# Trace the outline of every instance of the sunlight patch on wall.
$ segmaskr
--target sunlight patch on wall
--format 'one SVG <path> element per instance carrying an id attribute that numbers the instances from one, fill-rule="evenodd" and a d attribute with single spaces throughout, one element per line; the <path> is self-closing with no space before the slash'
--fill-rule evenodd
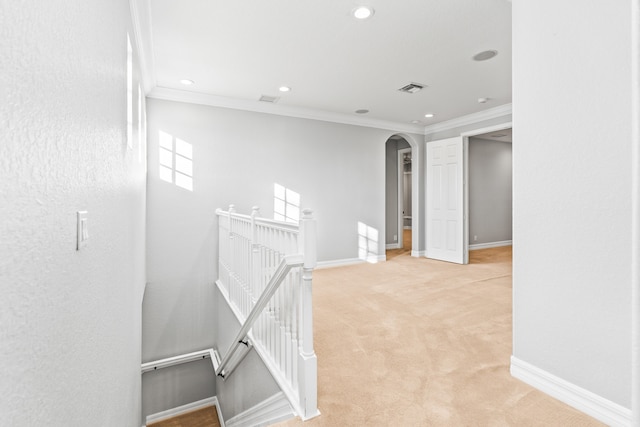
<path id="1" fill-rule="evenodd" d="M 274 219 L 276 220 L 297 223 L 299 222 L 300 208 L 300 194 L 279 184 L 275 183 L 274 186 Z"/>
<path id="2" fill-rule="evenodd" d="M 174 184 L 189 191 L 193 191 L 193 149 L 192 145 L 163 131 L 159 131 L 159 176 L 161 180 Z"/>
<path id="3" fill-rule="evenodd" d="M 358 222 L 358 255 L 359 259 L 372 263 L 377 263 L 378 259 L 379 234 L 378 230 L 362 222 Z"/>

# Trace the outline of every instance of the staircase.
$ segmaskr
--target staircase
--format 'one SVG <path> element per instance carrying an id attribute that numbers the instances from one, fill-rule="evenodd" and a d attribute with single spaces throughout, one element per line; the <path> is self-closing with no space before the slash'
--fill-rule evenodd
<path id="1" fill-rule="evenodd" d="M 304 421 L 319 415 L 317 404 L 317 359 L 313 348 L 312 275 L 316 262 L 316 224 L 309 209 L 304 211 L 299 225 L 259 217 L 259 208 L 254 207 L 250 216 L 237 213 L 232 204 L 227 211 L 219 209 L 215 212 L 218 220 L 218 279 L 215 284 L 241 326 L 229 348 L 223 352 L 212 348 L 142 364 L 142 373 L 203 359 L 209 358 L 217 376 L 227 380 L 236 369 L 241 369 L 240 362 L 253 349 L 260 357 L 287 399 L 294 414 Z"/>
<path id="2" fill-rule="evenodd" d="M 299 225 L 259 217 L 259 209 L 255 207 L 250 215 L 238 214 L 232 205 L 227 211 L 217 209 L 219 231 L 218 278 L 216 284 L 242 326 L 229 348 L 221 358 L 216 351 L 212 360 L 217 375 L 225 379 L 231 375 L 248 352 L 253 348 L 269 370 L 289 402 L 295 414 L 305 420 L 319 415 L 317 407 L 317 361 L 313 346 L 312 301 L 312 273 L 316 263 L 316 224 L 310 210 L 303 210 L 303 215 Z"/>

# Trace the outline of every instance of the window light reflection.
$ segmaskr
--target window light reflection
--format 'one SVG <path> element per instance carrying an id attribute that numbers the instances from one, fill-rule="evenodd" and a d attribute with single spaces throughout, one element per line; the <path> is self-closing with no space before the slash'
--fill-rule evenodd
<path id="1" fill-rule="evenodd" d="M 378 230 L 362 222 L 358 222 L 358 257 L 362 260 L 371 263 L 377 263 L 378 259 L 379 234 Z"/>
<path id="2" fill-rule="evenodd" d="M 174 184 L 189 191 L 193 191 L 193 148 L 191 144 L 168 133 L 161 130 L 159 132 L 159 178 L 164 181 Z"/>
<path id="3" fill-rule="evenodd" d="M 300 194 L 279 184 L 275 183 L 274 186 L 274 219 L 281 221 L 296 223 L 299 223 L 300 207 Z"/>

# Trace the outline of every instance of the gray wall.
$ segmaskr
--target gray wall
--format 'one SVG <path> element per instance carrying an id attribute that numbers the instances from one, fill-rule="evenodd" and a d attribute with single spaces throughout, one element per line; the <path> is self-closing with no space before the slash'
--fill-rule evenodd
<path id="1" fill-rule="evenodd" d="M 228 420 L 279 392 L 280 388 L 264 365 L 257 353 L 252 348 L 232 374 L 224 380 L 218 376 L 216 383 L 217 394 L 224 419 Z M 217 335 L 217 344 L 221 357 L 225 356 L 241 326 L 225 300 L 216 287 L 216 310 L 218 314 L 218 323 L 216 327 Z"/>
<path id="2" fill-rule="evenodd" d="M 631 266 L 639 261 L 631 258 L 632 236 L 631 200 L 633 196 L 631 175 L 632 123 L 640 119 L 632 113 L 631 95 L 633 91 L 631 73 L 632 19 L 630 1 L 585 3 L 580 0 L 513 2 L 513 26 L 514 166 L 513 233 L 514 357 L 628 409 L 631 402 Z M 574 19 L 577 10 L 581 19 Z"/>
<path id="3" fill-rule="evenodd" d="M 319 261 L 358 259 L 357 222 L 363 222 L 379 231 L 378 254 L 385 255 L 385 142 L 394 132 L 378 129 L 168 101 L 150 99 L 148 103 L 149 163 L 148 173 L 147 264 L 148 283 L 144 303 L 143 332 L 143 360 L 147 361 L 218 345 L 223 337 L 217 335 L 216 328 L 229 325 L 216 325 L 217 316 L 222 315 L 216 307 L 214 285 L 217 275 L 217 224 L 214 210 L 234 203 L 239 212 L 250 213 L 252 206 L 258 205 L 264 217 L 273 217 L 273 184 L 278 183 L 301 194 L 301 207 L 313 209 L 317 221 Z M 193 145 L 193 193 L 159 179 L 158 133 L 160 129 Z M 220 395 L 225 417 L 232 416 L 243 407 L 243 403 L 231 403 L 217 390 L 203 388 L 197 393 L 204 398 L 214 392 Z M 157 390 L 158 397 L 168 408 L 181 404 L 180 389 Z M 232 382 L 236 395 L 254 390 L 255 384 L 241 373 L 235 373 Z M 248 372 L 260 369 L 251 365 L 255 358 L 248 358 Z M 164 375 L 175 375 L 169 369 Z M 173 397 L 161 394 L 172 393 Z"/>
<path id="4" fill-rule="evenodd" d="M 140 426 L 140 362 L 141 306 L 145 280 L 145 172 L 144 139 L 138 140 L 138 78 L 133 76 L 133 140 L 129 149 L 127 139 L 127 33 L 129 29 L 129 1 L 92 2 L 71 0 L 63 2 L 2 2 L 0 6 L 0 136 L 0 350 L 0 423 L 10 426 Z M 87 210 L 89 240 L 83 249 L 76 251 L 76 211 Z"/>
<path id="5" fill-rule="evenodd" d="M 512 143 L 487 140 L 471 137 L 469 141 L 468 152 L 469 203 L 469 245 L 506 241 L 512 240 Z M 478 240 L 473 240 L 476 235 Z"/>

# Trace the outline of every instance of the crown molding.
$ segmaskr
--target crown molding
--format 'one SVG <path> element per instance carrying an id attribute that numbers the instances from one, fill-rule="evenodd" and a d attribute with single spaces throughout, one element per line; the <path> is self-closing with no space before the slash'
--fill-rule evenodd
<path id="1" fill-rule="evenodd" d="M 485 110 L 438 123 L 428 126 L 424 128 L 424 134 L 427 135 L 460 127 L 512 114 L 512 105 L 510 102 L 509 104 L 505 104 Z"/>
<path id="2" fill-rule="evenodd" d="M 315 120 L 387 130 L 395 132 L 402 132 L 424 135 L 424 127 L 420 125 L 414 125 L 390 121 L 361 117 L 355 117 L 348 114 L 338 113 L 321 110 L 267 103 L 258 101 L 240 99 L 167 88 L 156 86 L 146 95 L 150 98 L 211 106 L 290 117 Z"/>
<path id="3" fill-rule="evenodd" d="M 157 85 L 157 77 L 155 71 L 155 60 L 153 46 L 151 18 L 150 5 L 149 0 L 129 0 L 130 11 L 133 30 L 133 38 L 132 42 L 135 46 L 138 57 L 142 83 L 144 91 L 147 94 Z"/>

